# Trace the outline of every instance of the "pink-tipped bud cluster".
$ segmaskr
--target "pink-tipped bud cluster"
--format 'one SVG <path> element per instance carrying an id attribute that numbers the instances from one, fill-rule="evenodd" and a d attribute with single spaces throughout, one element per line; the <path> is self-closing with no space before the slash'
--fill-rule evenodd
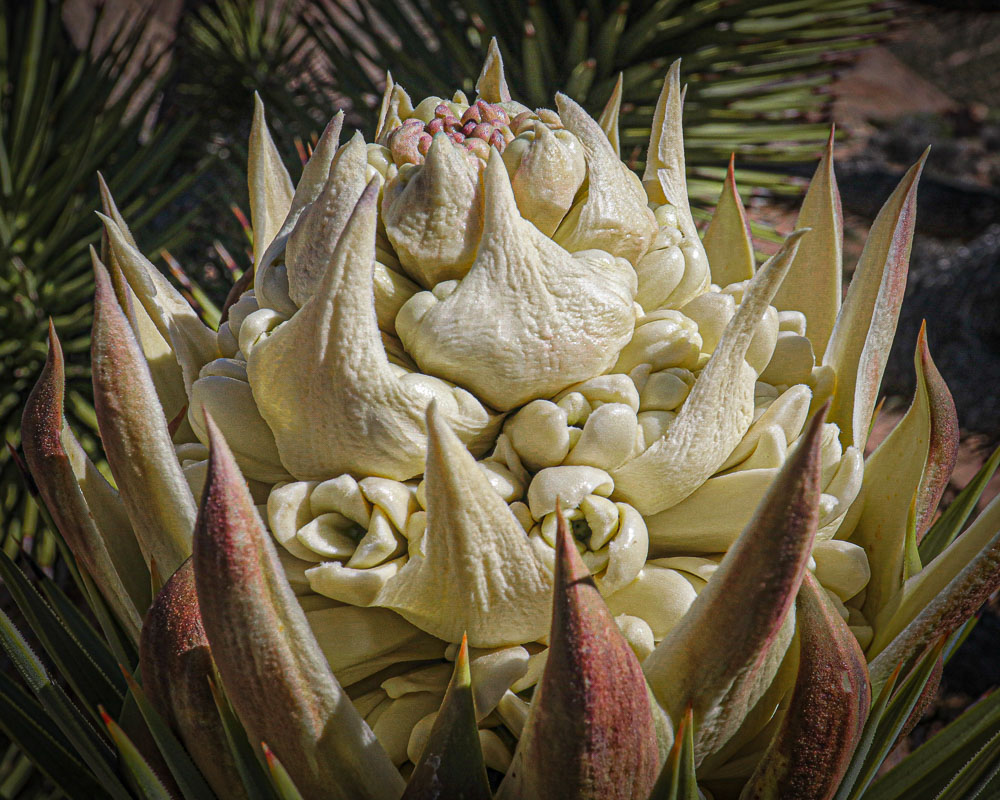
<path id="1" fill-rule="evenodd" d="M 457 118 L 448 104 L 442 102 L 435 108 L 434 118 L 425 124 L 419 119 L 413 117 L 405 121 L 389 135 L 388 146 L 396 165 L 422 163 L 436 134 L 443 133 L 457 145 L 462 145 L 473 155 L 484 161 L 489 158 L 489 150 L 492 146 L 502 153 L 507 145 L 515 136 L 510 127 L 510 116 L 498 105 L 479 100 L 462 114 L 461 119 Z"/>

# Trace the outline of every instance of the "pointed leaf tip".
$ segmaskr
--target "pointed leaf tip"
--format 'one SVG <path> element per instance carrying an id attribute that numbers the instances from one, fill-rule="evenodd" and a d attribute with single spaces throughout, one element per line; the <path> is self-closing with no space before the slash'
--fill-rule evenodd
<path id="1" fill-rule="evenodd" d="M 274 546 L 260 520 L 248 489 L 223 436 L 209 414 L 205 416 L 210 448 L 208 470 L 194 537 L 194 569 L 198 600 L 205 631 L 229 700 L 251 737 L 269 742 L 299 790 L 307 797 L 329 797 L 338 800 L 396 800 L 403 790 L 401 777 L 332 674 L 286 578 Z"/>
<path id="2" fill-rule="evenodd" d="M 693 705 L 696 722 L 695 747 L 697 763 L 718 750 L 731 738 L 777 672 L 794 632 L 794 617 L 791 613 L 808 561 L 818 522 L 822 429 L 826 405 L 808 423 L 797 448 L 790 454 L 748 524 L 679 624 L 666 636 L 642 665 L 658 702 L 676 722 L 688 704 Z"/>
<path id="3" fill-rule="evenodd" d="M 619 631 L 576 548 L 562 513 L 557 518 L 556 570 L 550 645 L 544 673 L 536 689 L 526 725 L 498 798 L 531 800 L 555 797 L 627 799 L 647 796 L 656 779 L 659 755 L 649 696 L 638 660 Z"/>
<path id="4" fill-rule="evenodd" d="M 800 637 L 798 674 L 789 706 L 779 730 L 741 795 L 741 800 L 760 800 L 777 797 L 790 799 L 829 800 L 837 790 L 859 742 L 870 705 L 871 695 L 865 658 L 855 638 L 815 578 L 807 571 L 796 601 L 796 621 Z"/>
<path id="5" fill-rule="evenodd" d="M 444 797 L 465 800 L 488 800 L 492 797 L 479 736 L 469 660 L 467 639 L 464 635 L 456 659 L 452 677 L 423 752 L 404 793 L 402 800 L 436 800 Z"/>

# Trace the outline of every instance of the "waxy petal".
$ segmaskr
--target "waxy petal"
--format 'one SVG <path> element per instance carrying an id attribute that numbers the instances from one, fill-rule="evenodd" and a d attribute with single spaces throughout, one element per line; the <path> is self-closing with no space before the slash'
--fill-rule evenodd
<path id="1" fill-rule="evenodd" d="M 184 386 L 189 399 L 191 387 L 203 365 L 219 356 L 216 333 L 205 325 L 191 306 L 166 278 L 129 240 L 130 239 L 110 217 L 99 214 L 105 226 L 114 260 L 124 274 L 130 288 L 138 298 L 144 310 L 165 342 L 169 343 L 183 376 Z"/>
<path id="2" fill-rule="evenodd" d="M 432 398 L 436 398 L 454 430 L 481 453 L 490 443 L 500 420 L 487 412 L 471 394 L 429 376 L 410 373 L 388 362 L 375 317 L 372 289 L 378 183 L 374 178 L 364 191 L 336 247 L 333 258 L 314 297 L 291 319 L 280 326 L 251 352 L 247 366 L 252 392 L 262 415 L 274 433 L 283 464 L 297 478 L 323 480 L 340 474 L 373 475 L 405 480 L 423 472 L 426 443 L 424 413 Z"/>
<path id="3" fill-rule="evenodd" d="M 638 660 L 625 640 L 577 552 L 564 517 L 559 512 L 557 537 L 555 585 L 549 650 L 542 679 L 535 690 L 527 723 L 520 737 L 514 760 L 498 793 L 498 799 L 535 800 L 570 796 L 582 800 L 630 800 L 647 796 L 657 777 L 659 752 L 648 691 Z"/>
<path id="4" fill-rule="evenodd" d="M 917 184 L 926 158 L 926 154 L 907 172 L 874 221 L 823 357 L 823 364 L 835 368 L 837 379 L 829 420 L 840 427 L 842 444 L 864 448 L 881 380 L 895 331 L 905 286 L 916 215 Z"/>
<path id="5" fill-rule="evenodd" d="M 337 151 L 322 189 L 313 202 L 302 211 L 288 236 L 285 251 L 285 260 L 290 298 L 301 308 L 314 293 L 333 256 L 334 249 L 366 184 L 367 152 L 364 140 L 359 132 L 352 139 Z"/>
<path id="6" fill-rule="evenodd" d="M 837 790 L 860 738 L 870 705 L 871 695 L 865 658 L 855 638 L 814 577 L 806 573 L 796 601 L 796 620 L 799 637 L 798 673 L 794 690 L 779 731 L 740 796 L 741 800 L 762 800 L 779 797 L 783 800 L 829 800 Z"/>
<path id="7" fill-rule="evenodd" d="M 953 403 L 931 359 L 922 330 L 914 356 L 916 387 L 914 397 L 905 415 L 866 461 L 864 485 L 859 499 L 860 515 L 848 538 L 865 549 L 872 571 L 863 611 L 869 620 L 875 620 L 881 609 L 900 589 L 908 576 L 904 571 L 908 537 L 914 537 L 916 521 L 913 510 L 921 483 L 925 480 L 925 470 L 935 429 L 950 428 L 952 439 L 951 465 L 934 464 L 933 471 L 947 465 L 949 475 L 956 455 L 957 425 Z M 928 512 L 932 516 L 945 485 L 940 484 L 940 475 L 935 474 L 932 480 L 936 485 L 930 494 L 937 494 L 934 506 Z M 927 522 L 928 513 L 926 495 L 921 509 Z M 847 526 L 857 511 L 853 508 L 848 517 Z M 928 366 L 931 371 L 931 383 L 928 379 Z"/>
<path id="8" fill-rule="evenodd" d="M 287 265 L 274 263 L 284 252 L 291 234 L 301 216 L 317 198 L 327 183 L 331 164 L 338 149 L 339 139 L 343 125 L 344 114 L 341 110 L 329 122 L 321 135 L 296 187 L 288 212 L 278 232 L 256 264 L 254 276 L 254 292 L 261 308 L 272 308 L 287 316 L 294 314 L 297 309 L 296 303 L 292 300 Z"/>
<path id="9" fill-rule="evenodd" d="M 749 429 L 753 416 L 756 373 L 744 360 L 752 339 L 773 295 L 791 264 L 804 231 L 795 231 L 787 238 L 781 250 L 763 265 L 748 286 L 739 309 L 727 326 L 719 343 L 664 437 L 653 443 L 641 454 L 612 473 L 615 483 L 615 498 L 628 502 L 645 515 L 665 510 L 686 498 L 718 470 Z"/>
<path id="10" fill-rule="evenodd" d="M 834 132 L 832 129 L 827 147 L 810 183 L 795 227 L 812 229 L 812 233 L 800 248 L 787 277 L 772 302 L 777 309 L 801 311 L 807 318 L 806 335 L 812 343 L 817 358 L 822 359 L 841 306 L 843 223 L 841 202 L 834 171 L 833 154 Z"/>
<path id="11" fill-rule="evenodd" d="M 618 157 L 601 127 L 572 99 L 560 93 L 555 96 L 560 117 L 567 130 L 576 136 L 583 148 L 587 166 L 586 191 L 583 198 L 571 209 L 553 236 L 555 241 L 570 252 L 593 249 L 599 249 L 625 259 L 633 266 L 650 249 L 657 230 L 655 218 L 647 206 L 647 197 L 638 178 Z"/>
<path id="12" fill-rule="evenodd" d="M 492 793 L 489 786 L 478 730 L 467 644 L 464 638 L 455 663 L 453 675 L 430 733 L 428 741 L 401 800 L 439 800 L 443 798 L 454 798 L 462 800 L 490 800 Z"/>
<path id="13" fill-rule="evenodd" d="M 734 172 L 734 156 L 731 156 L 726 179 L 712 219 L 705 233 L 703 242 L 711 270 L 712 282 L 722 286 L 747 280 L 753 276 L 756 263 L 748 219 L 741 199 L 736 187 Z"/>
<path id="14" fill-rule="evenodd" d="M 820 488 L 820 449 L 823 415 L 822 411 L 812 419 L 795 452 L 789 456 L 741 538 L 729 549 L 721 564 L 677 626 L 672 629 L 642 665 L 657 700 L 676 723 L 688 705 L 692 705 L 697 723 L 695 745 L 697 762 L 721 748 L 739 728 L 743 720 L 774 678 L 794 632 L 793 603 L 806 569 L 817 526 Z"/>
<path id="15" fill-rule="evenodd" d="M 900 592 L 883 607 L 874 622 L 875 636 L 867 651 L 870 661 L 873 686 L 880 687 L 895 667 L 920 652 L 932 642 L 963 624 L 1000 586 L 1000 497 L 993 500 L 968 529 L 937 557 L 904 584 Z"/>
<path id="16" fill-rule="evenodd" d="M 89 459 L 65 422 L 63 408 L 65 380 L 62 348 L 50 322 L 49 350 L 45 365 L 25 404 L 21 428 L 21 435 L 26 461 L 47 509 L 76 559 L 92 578 L 125 630 L 134 640 L 138 639 L 142 614 L 149 603 L 149 576 L 120 498 Z"/>
<path id="17" fill-rule="evenodd" d="M 209 417 L 210 459 L 195 536 L 194 571 L 203 625 L 226 692 L 252 741 L 268 741 L 305 798 L 397 800 L 404 786 L 400 776 L 335 679 L 284 576 L 273 543 L 263 527 L 245 483 L 222 436 Z"/>
<path id="18" fill-rule="evenodd" d="M 189 558 L 166 582 L 146 615 L 140 645 L 140 663 L 144 688 L 151 704 L 179 736 L 200 770 L 219 797 L 244 798 L 246 794 L 229 747 L 210 686 L 214 673 L 212 657 L 202 623 L 195 587 L 193 564 Z"/>
<path id="19" fill-rule="evenodd" d="M 162 574 L 171 575 L 191 553 L 191 539 L 196 513 L 194 499 L 179 464 L 147 364 L 127 318 L 116 300 L 107 271 L 94 255 L 96 290 L 91 352 L 92 357 L 95 409 L 104 450 L 147 565 L 154 558 Z"/>
<path id="20" fill-rule="evenodd" d="M 392 609 L 417 626 L 447 641 L 460 641 L 466 631 L 470 645 L 477 647 L 493 647 L 532 641 L 544 636 L 549 616 L 552 575 L 503 499 L 497 494 L 476 462 L 450 428 L 435 402 L 426 412 L 429 443 L 426 468 L 427 528 L 421 540 L 422 555 L 412 553 L 409 561 L 380 591 L 373 604 Z"/>
<path id="21" fill-rule="evenodd" d="M 405 347 L 424 371 L 451 380 L 469 389 L 495 409 L 507 410 L 539 397 L 550 396 L 569 385 L 596 376 L 610 367 L 633 331 L 635 275 L 628 263 L 599 252 L 571 255 L 520 216 L 500 153 L 493 152 L 484 174 L 485 218 L 482 238 L 473 266 L 452 293 L 439 300 L 437 293 L 423 292 L 413 296 L 401 310 L 395 324 Z"/>
<path id="22" fill-rule="evenodd" d="M 511 97 L 504 73 L 502 57 L 495 36 L 490 41 L 485 61 L 475 86 L 479 98 L 489 103 L 499 103 L 511 101 Z"/>
<path id="23" fill-rule="evenodd" d="M 259 94 L 254 94 L 254 112 L 249 141 L 248 181 L 254 252 L 254 266 L 260 264 L 265 250 L 277 234 L 289 211 L 294 193 L 292 181 L 271 136 L 266 120 L 264 106 Z"/>
<path id="24" fill-rule="evenodd" d="M 382 212 L 386 233 L 403 267 L 414 280 L 429 289 L 442 281 L 461 278 L 467 273 L 475 258 L 483 225 L 482 198 L 479 170 L 466 150 L 452 143 L 445 134 L 440 133 L 434 137 L 423 164 L 405 168 L 386 184 L 382 202 Z"/>

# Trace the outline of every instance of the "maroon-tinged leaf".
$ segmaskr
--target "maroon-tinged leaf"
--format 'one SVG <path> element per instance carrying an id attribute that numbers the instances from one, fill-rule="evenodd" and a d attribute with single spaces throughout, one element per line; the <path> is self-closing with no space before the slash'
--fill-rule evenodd
<path id="1" fill-rule="evenodd" d="M 138 640 L 142 614 L 149 603 L 149 577 L 120 498 L 89 459 L 65 422 L 63 410 L 65 378 L 62 348 L 51 321 L 49 331 L 49 350 L 44 368 L 26 402 L 22 419 L 21 434 L 25 457 L 38 490 L 57 527 L 79 564 L 95 581 L 115 615 L 134 641 Z"/>
<path id="2" fill-rule="evenodd" d="M 817 528 L 821 462 L 820 447 L 825 407 L 811 419 L 794 452 L 788 457 L 751 520 L 680 623 L 667 635 L 642 665 L 656 699 L 677 724 L 689 704 L 694 710 L 696 764 L 720 748 L 731 738 L 776 675 L 794 633 L 794 601 L 805 572 Z"/>
<path id="3" fill-rule="evenodd" d="M 995 498 L 970 527 L 922 570 L 906 582 L 896 597 L 882 609 L 875 623 L 875 636 L 867 651 L 873 687 L 880 687 L 896 664 L 904 663 L 923 650 L 932 642 L 954 630 L 971 617 L 1000 586 L 1000 498 Z"/>
<path id="4" fill-rule="evenodd" d="M 108 272 L 94 256 L 96 286 L 94 319 L 91 350 L 96 414 L 107 459 L 146 561 L 155 558 L 164 574 L 172 574 L 189 555 L 196 511 L 194 500 L 175 453 L 168 428 L 144 354 L 124 313 L 116 300 Z"/>
<path id="5" fill-rule="evenodd" d="M 841 442 L 863 450 L 891 343 L 894 337 L 905 286 L 916 215 L 917 184 L 927 156 L 926 150 L 916 164 L 907 172 L 874 221 L 823 357 L 823 363 L 836 369 L 837 383 L 829 418 L 841 428 Z"/>
<path id="6" fill-rule="evenodd" d="M 239 798 L 247 796 L 232 758 L 209 684 L 213 671 L 212 657 L 201 619 L 195 587 L 193 564 L 189 558 L 166 583 L 154 601 L 146 617 L 140 642 L 140 663 L 145 691 L 150 703 L 177 734 L 209 784 L 220 797 Z"/>
<path id="7" fill-rule="evenodd" d="M 796 618 L 799 635 L 799 670 L 789 706 L 778 732 L 741 794 L 741 800 L 767 800 L 772 797 L 787 800 L 829 800 L 837 790 L 861 736 L 870 705 L 871 697 L 865 658 L 855 638 L 815 578 L 806 572 L 796 600 Z"/>
<path id="8" fill-rule="evenodd" d="M 469 661 L 467 640 L 463 637 L 452 677 L 420 760 L 409 781 L 402 800 L 443 800 L 448 797 L 457 800 L 489 800 L 492 796 L 488 781 L 479 736 Z"/>
<path id="9" fill-rule="evenodd" d="M 930 355 L 926 337 L 926 322 L 922 322 L 917 343 L 917 356 L 926 388 L 930 415 L 930 432 L 927 456 L 923 473 L 917 490 L 915 511 L 916 541 L 920 542 L 934 520 L 938 505 L 951 477 L 958 456 L 959 434 L 958 420 L 954 402 L 947 386 Z"/>
<path id="10" fill-rule="evenodd" d="M 259 518 L 248 489 L 229 448 L 211 417 L 206 414 L 210 451 L 207 475 L 194 538 L 194 573 L 203 625 L 227 695 L 252 741 L 267 741 L 305 798 L 341 800 L 397 800 L 403 789 L 403 780 L 334 677 L 285 576 L 273 543 Z"/>
<path id="11" fill-rule="evenodd" d="M 528 719 L 498 797 L 508 800 L 538 800 L 561 797 L 577 800 L 632 800 L 646 797 L 657 778 L 659 753 L 647 688 L 639 662 L 619 630 L 574 545 L 565 520 L 557 504 L 558 522 L 554 598 L 549 650 L 544 672 L 535 692 Z"/>

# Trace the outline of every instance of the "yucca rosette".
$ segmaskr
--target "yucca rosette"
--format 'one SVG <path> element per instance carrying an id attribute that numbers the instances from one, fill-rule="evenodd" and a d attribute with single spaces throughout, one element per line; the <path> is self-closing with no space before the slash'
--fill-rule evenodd
<path id="1" fill-rule="evenodd" d="M 862 458 L 905 281 L 920 163 L 910 170 L 877 219 L 845 299 L 841 302 L 841 218 L 830 145 L 816 171 L 795 232 L 759 265 L 731 170 L 715 216 L 701 239 L 686 195 L 678 64 L 665 78 L 641 181 L 619 158 L 615 100 L 597 121 L 562 94 L 551 109 L 529 109 L 510 97 L 495 47 L 470 98 L 463 93 L 414 101 L 389 78 L 374 142 L 347 133 L 338 114 L 321 135 L 296 187 L 281 164 L 258 100 L 249 146 L 255 276 L 217 331 L 208 329 L 141 252 L 106 194 L 107 258 L 99 262 L 94 355 L 96 410 L 116 489 L 102 482 L 62 424 L 58 342 L 25 417 L 25 451 L 64 534 L 120 618 L 135 632 L 148 603 L 136 574 L 173 575 L 143 634 L 143 659 L 177 649 L 169 609 L 200 616 L 196 628 L 249 735 L 267 741 L 305 797 L 398 797 L 411 773 L 417 782 L 459 703 L 478 731 L 466 742 L 508 797 L 552 797 L 554 775 L 583 797 L 645 797 L 684 724 L 705 793 L 813 780 L 815 798 L 831 796 L 802 761 L 807 717 L 839 704 L 840 728 L 826 730 L 829 778 L 840 779 L 869 705 L 868 660 L 877 689 L 896 663 L 915 655 L 994 587 L 996 507 L 925 569 L 915 554 L 943 491 L 957 449 L 954 407 L 921 337 L 915 361 L 919 388 L 907 416 L 866 462 Z M 203 757 L 214 745 L 201 716 L 174 714 L 171 720 L 190 749 Z M 591 734 L 601 724 L 621 732 L 629 760 L 609 756 Z M 203 674 L 178 688 L 157 671 L 169 698 L 204 699 Z M 811 693 L 800 677 L 808 669 L 837 690 Z M 214 763 L 209 778 L 225 787 L 232 770 Z M 566 688 L 582 675 L 593 696 Z M 541 759 L 569 765 L 543 775 Z M 567 714 L 580 730 L 561 740 Z M 138 542 L 126 560 L 117 540 Z"/>

